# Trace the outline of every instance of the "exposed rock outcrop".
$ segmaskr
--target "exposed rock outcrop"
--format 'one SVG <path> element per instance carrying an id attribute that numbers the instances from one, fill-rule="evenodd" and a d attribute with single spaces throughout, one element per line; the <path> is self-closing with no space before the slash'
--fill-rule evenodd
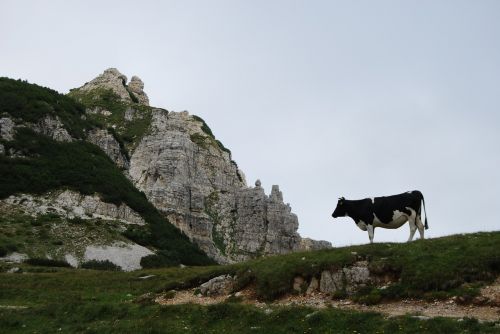
<path id="1" fill-rule="evenodd" d="M 300 243 L 300 247 L 299 247 L 301 250 L 310 251 L 318 250 L 327 248 L 331 248 L 332 246 L 330 242 L 322 240 L 315 240 L 308 238 L 302 238 Z"/>
<path id="2" fill-rule="evenodd" d="M 255 187 L 247 187 L 235 163 L 231 161 L 230 153 L 222 149 L 212 137 L 203 131 L 203 123 L 192 117 L 186 112 L 168 112 L 158 109 L 153 112 L 149 134 L 143 138 L 131 156 L 129 175 L 138 188 L 144 192 L 157 208 L 213 258 L 222 263 L 240 261 L 266 254 L 281 254 L 300 249 L 302 240 L 297 232 L 298 226 L 297 216 L 291 212 L 291 207 L 283 202 L 283 196 L 277 185 L 273 186 L 270 196 L 266 195 L 259 181 Z"/>
<path id="3" fill-rule="evenodd" d="M 115 163 L 115 164 L 121 168 L 126 169 L 129 167 L 129 162 L 126 156 L 122 151 L 118 142 L 107 130 L 101 129 L 95 129 L 88 133 L 87 140 L 101 148 Z"/>
<path id="4" fill-rule="evenodd" d="M 57 141 L 62 142 L 70 142 L 74 140 L 69 134 L 62 123 L 57 116 L 55 117 L 47 116 L 36 124 L 32 126 L 33 130 L 38 133 L 48 136 Z"/>
<path id="5" fill-rule="evenodd" d="M 291 212 L 291 207 L 283 202 L 283 196 L 277 185 L 273 187 L 268 197 L 258 180 L 255 187 L 248 187 L 243 174 L 232 159 L 230 151 L 217 141 L 204 121 L 185 112 L 171 112 L 156 108 L 134 107 L 133 103 L 148 105 L 148 98 L 143 89 L 145 84 L 135 75 L 127 86 L 127 78 L 115 69 L 108 69 L 98 77 L 85 85 L 75 92 L 111 89 L 125 103 L 125 109 L 121 109 L 122 124 L 116 124 L 117 131 L 125 124 L 129 125 L 140 120 L 141 132 L 133 138 L 134 144 L 128 146 L 130 158 L 129 162 L 121 152 L 118 144 L 106 131 L 94 131 L 89 136 L 89 140 L 99 146 L 121 167 L 127 169 L 128 177 L 168 219 L 201 247 L 210 257 L 221 263 L 236 262 L 268 254 L 281 254 L 302 249 L 315 249 L 330 246 L 327 242 L 303 241 L 298 233 L 298 217 Z M 111 116 L 112 111 L 94 107 L 86 111 L 101 117 Z M 108 121 L 107 126 L 116 126 Z"/>
<path id="6" fill-rule="evenodd" d="M 0 200 L 0 209 L 5 210 L 11 207 L 33 216 L 49 213 L 54 213 L 64 217 L 70 218 L 93 219 L 98 218 L 106 220 L 117 220 L 127 224 L 133 224 L 144 225 L 145 223 L 142 217 L 123 203 L 119 205 L 104 202 L 96 195 L 91 196 L 85 195 L 69 190 L 63 191 L 54 191 L 40 196 L 36 196 L 29 194 L 24 194 L 12 195 L 5 199 Z"/>
<path id="7" fill-rule="evenodd" d="M 8 141 L 13 140 L 15 132 L 14 128 L 15 124 L 10 118 L 6 117 L 2 118 L 0 118 L 0 139 L 3 139 Z"/>
<path id="8" fill-rule="evenodd" d="M 128 85 L 129 90 L 137 99 L 140 104 L 149 105 L 149 101 L 148 97 L 144 91 L 143 92 L 144 85 L 143 81 L 138 77 L 134 75 Z"/>
<path id="9" fill-rule="evenodd" d="M 229 275 L 222 275 L 211 279 L 205 283 L 201 284 L 199 288 L 202 295 L 207 296 L 213 296 L 224 295 L 230 293 L 233 287 L 235 282 L 234 278 Z"/>
<path id="10" fill-rule="evenodd" d="M 145 105 L 149 105 L 149 99 L 143 90 L 144 86 L 143 81 L 136 76 L 134 76 L 127 87 L 127 77 L 121 73 L 115 68 L 109 68 L 96 78 L 79 88 L 79 90 L 85 92 L 85 91 L 89 92 L 96 89 L 110 89 L 122 100 L 128 102 L 137 102 Z"/>
<path id="11" fill-rule="evenodd" d="M 354 265 L 334 271 L 325 270 L 321 274 L 319 289 L 321 292 L 330 293 L 334 293 L 338 291 L 345 291 L 350 295 L 371 281 L 370 272 L 368 268 L 368 263 L 365 261 L 358 261 Z"/>

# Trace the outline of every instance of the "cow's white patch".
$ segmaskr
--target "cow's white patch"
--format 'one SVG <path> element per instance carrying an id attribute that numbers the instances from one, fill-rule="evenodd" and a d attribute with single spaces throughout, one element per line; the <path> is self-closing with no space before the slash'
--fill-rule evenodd
<path id="1" fill-rule="evenodd" d="M 360 220 L 360 221 L 355 224 L 359 227 L 357 228 L 359 228 L 364 231 L 367 231 L 367 225 L 364 221 Z"/>
<path id="2" fill-rule="evenodd" d="M 408 221 L 409 217 L 407 214 L 398 210 L 394 210 L 393 212 L 393 216 L 391 221 L 387 223 L 382 223 L 374 213 L 374 221 L 373 223 L 374 227 L 381 227 L 391 229 L 395 229 L 400 227 L 405 223 Z M 415 211 L 412 211 L 412 215 L 413 213 Z"/>
<path id="3" fill-rule="evenodd" d="M 372 203 L 373 205 L 375 201 L 373 197 L 371 199 Z"/>

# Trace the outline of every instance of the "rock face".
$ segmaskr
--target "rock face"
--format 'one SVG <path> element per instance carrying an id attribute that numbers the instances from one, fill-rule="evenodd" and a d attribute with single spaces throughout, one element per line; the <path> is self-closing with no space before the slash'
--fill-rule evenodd
<path id="1" fill-rule="evenodd" d="M 3 139 L 8 141 L 13 140 L 15 132 L 14 128 L 15 124 L 10 118 L 6 117 L 2 118 L 0 118 L 0 139 Z"/>
<path id="2" fill-rule="evenodd" d="M 119 145 L 108 132 L 97 130 L 89 135 L 89 140 L 103 149 L 117 165 L 123 168 L 138 189 L 144 192 L 155 207 L 211 257 L 221 263 L 230 263 L 268 254 L 281 254 L 302 249 L 316 249 L 330 246 L 330 243 L 303 242 L 298 232 L 298 217 L 291 212 L 291 207 L 283 202 L 283 196 L 277 185 L 273 186 L 270 196 L 266 195 L 259 180 L 254 187 L 248 187 L 243 174 L 231 158 L 231 153 L 213 135 L 204 121 L 185 112 L 173 112 L 149 107 L 148 127 L 130 150 L 130 161 L 121 153 Z M 143 90 L 144 83 L 136 76 L 126 85 L 126 77 L 115 69 L 108 69 L 103 74 L 83 86 L 79 90 L 110 89 L 130 105 L 133 96 L 140 104 L 147 105 L 149 100 Z M 136 122 L 137 112 L 133 107 L 128 107 L 123 114 L 125 122 Z M 103 110 L 93 108 L 87 112 L 107 117 Z"/>
<path id="3" fill-rule="evenodd" d="M 35 132 L 48 136 L 57 141 L 62 142 L 70 142 L 74 139 L 71 137 L 58 117 L 53 117 L 47 116 L 40 121 L 32 127 Z"/>
<path id="4" fill-rule="evenodd" d="M 315 240 L 308 238 L 303 238 L 301 239 L 300 248 L 302 250 L 313 251 L 332 247 L 330 242 L 322 240 Z"/>
<path id="5" fill-rule="evenodd" d="M 255 187 L 247 187 L 236 164 L 231 160 L 230 153 L 221 149 L 214 139 L 202 130 L 203 123 L 192 117 L 186 112 L 168 112 L 158 109 L 153 112 L 149 134 L 143 138 L 131 156 L 129 174 L 137 187 L 145 193 L 152 203 L 214 259 L 222 263 L 240 261 L 266 254 L 281 254 L 300 249 L 301 239 L 297 232 L 298 226 L 297 216 L 291 212 L 291 207 L 283 202 L 283 196 L 278 186 L 273 186 L 270 196 L 266 195 L 258 181 Z"/>
<path id="6" fill-rule="evenodd" d="M 137 102 L 145 105 L 149 105 L 149 100 L 147 96 L 143 91 L 144 85 L 142 81 L 138 77 L 134 76 L 127 87 L 127 77 L 121 73 L 115 68 L 109 68 L 96 78 L 79 88 L 82 91 L 91 91 L 95 89 L 111 89 L 122 100 L 128 102 Z M 138 101 L 133 101 L 135 97 Z"/>
<path id="7" fill-rule="evenodd" d="M 136 76 L 133 76 L 130 81 L 128 86 L 130 91 L 131 91 L 138 100 L 140 104 L 149 105 L 149 100 L 147 96 L 143 90 L 144 86 L 144 84 L 140 78 Z"/>
<path id="8" fill-rule="evenodd" d="M 352 266 L 343 268 L 336 271 L 330 271 L 326 270 L 321 273 L 319 288 L 321 292 L 329 293 L 333 293 L 337 291 L 345 291 L 349 294 L 351 294 L 371 281 L 370 272 L 368 268 L 368 263 L 365 261 L 359 261 Z"/>
<path id="9" fill-rule="evenodd" d="M 129 162 L 127 158 L 123 153 L 117 140 L 107 131 L 103 129 L 95 129 L 89 133 L 86 140 L 100 147 L 120 168 L 125 169 L 129 168 Z"/>
<path id="10" fill-rule="evenodd" d="M 11 207 L 33 216 L 50 213 L 54 213 L 60 216 L 70 218 L 91 219 L 98 218 L 106 220 L 116 220 L 128 224 L 144 225 L 145 223 L 142 217 L 137 213 L 124 204 L 118 206 L 113 204 L 104 202 L 96 195 L 91 196 L 85 195 L 69 190 L 51 192 L 40 196 L 36 196 L 29 194 L 23 194 L 13 195 L 0 201 L 0 209 L 9 209 L 6 207 Z"/>

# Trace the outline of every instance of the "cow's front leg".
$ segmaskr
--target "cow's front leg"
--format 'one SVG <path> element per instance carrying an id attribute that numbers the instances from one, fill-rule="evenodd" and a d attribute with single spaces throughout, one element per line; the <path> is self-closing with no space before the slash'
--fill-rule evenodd
<path id="1" fill-rule="evenodd" d="M 368 224 L 367 226 L 368 236 L 369 234 L 370 243 L 373 243 L 374 233 L 374 226 L 372 224 Z"/>

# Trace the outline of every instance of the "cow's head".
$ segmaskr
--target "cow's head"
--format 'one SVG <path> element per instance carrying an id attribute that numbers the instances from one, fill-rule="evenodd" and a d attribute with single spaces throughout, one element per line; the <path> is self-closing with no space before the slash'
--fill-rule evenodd
<path id="1" fill-rule="evenodd" d="M 334 211 L 332 215 L 333 218 L 336 218 L 346 216 L 347 212 L 346 210 L 345 199 L 344 197 L 340 197 L 338 201 L 337 206 Z"/>

